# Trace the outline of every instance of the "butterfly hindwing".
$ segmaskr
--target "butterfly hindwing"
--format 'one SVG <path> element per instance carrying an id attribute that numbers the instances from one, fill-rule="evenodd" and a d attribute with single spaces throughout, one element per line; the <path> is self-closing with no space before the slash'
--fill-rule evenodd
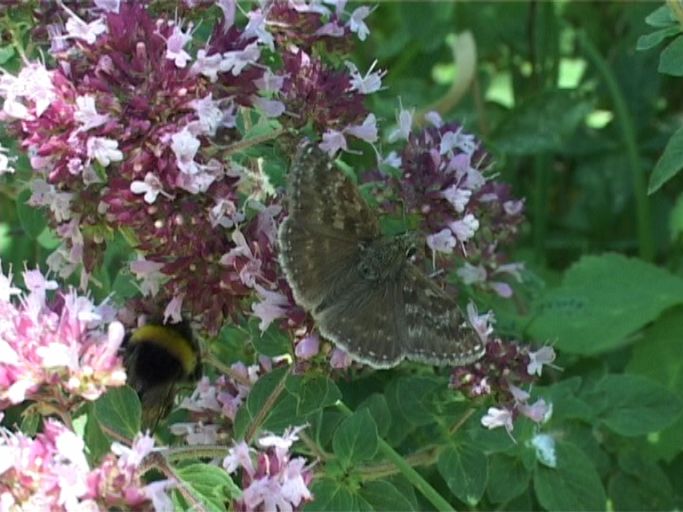
<path id="1" fill-rule="evenodd" d="M 475 361 L 483 355 L 485 348 L 478 335 L 465 320 L 465 316 L 456 302 L 430 280 L 414 265 L 408 264 L 404 273 L 403 286 L 403 299 L 407 329 L 407 343 L 406 352 L 409 359 L 436 365 L 464 365 Z"/>
<path id="2" fill-rule="evenodd" d="M 315 314 L 314 317 L 322 334 L 346 350 L 355 359 L 377 368 L 387 368 L 395 366 L 404 358 L 406 327 L 403 315 L 401 289 L 399 281 L 388 281 L 378 284 L 359 279 L 354 281 L 336 301 L 327 308 Z"/>

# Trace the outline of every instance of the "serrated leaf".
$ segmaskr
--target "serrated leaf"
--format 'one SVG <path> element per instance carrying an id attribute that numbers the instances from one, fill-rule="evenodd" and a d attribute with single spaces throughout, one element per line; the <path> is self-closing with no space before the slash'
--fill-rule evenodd
<path id="1" fill-rule="evenodd" d="M 670 26 L 639 37 L 636 47 L 637 50 L 642 51 L 647 50 L 656 46 L 662 42 L 665 39 L 679 33 L 680 31 L 679 27 L 675 26 Z"/>
<path id="2" fill-rule="evenodd" d="M 227 472 L 223 469 L 213 465 L 200 463 L 196 463 L 186 466 L 175 468 L 175 473 L 181 484 L 185 486 L 197 500 L 203 504 L 206 510 L 220 512 L 226 510 L 226 502 L 239 497 L 241 493 L 240 489 L 232 480 Z"/>
<path id="3" fill-rule="evenodd" d="M 387 389 L 386 393 L 388 404 L 391 410 L 397 410 L 399 415 L 405 418 L 415 426 L 427 425 L 434 422 L 435 410 L 433 406 L 433 393 L 440 385 L 439 381 L 426 377 L 408 377 L 397 379 L 391 382 Z"/>
<path id="4" fill-rule="evenodd" d="M 523 463 L 519 458 L 514 457 L 503 454 L 494 454 L 489 457 L 489 472 L 488 487 L 486 492 L 489 499 L 494 503 L 505 503 L 522 494 L 528 487 L 531 476 L 531 472 Z"/>
<path id="5" fill-rule="evenodd" d="M 292 342 L 288 335 L 275 325 L 271 325 L 263 334 L 258 327 L 257 322 L 249 322 L 250 330 L 252 334 L 252 342 L 256 350 L 261 354 L 270 357 L 275 357 L 292 353 Z"/>
<path id="6" fill-rule="evenodd" d="M 558 442 L 556 446 L 557 454 L 557 468 L 551 468 L 538 464 L 534 473 L 534 488 L 536 496 L 542 507 L 548 510 L 605 510 L 607 502 L 604 488 L 597 472 L 585 454 L 578 448 L 568 443 Z"/>
<path id="7" fill-rule="evenodd" d="M 393 484 L 385 480 L 375 480 L 364 483 L 359 492 L 360 496 L 375 510 L 382 511 L 410 511 L 415 509 L 409 500 L 401 493 L 396 488 Z"/>
<path id="8" fill-rule="evenodd" d="M 16 204 L 17 214 L 24 232 L 32 239 L 37 239 L 47 226 L 48 222 L 46 212 L 42 209 L 28 204 L 27 202 L 32 195 L 30 190 L 25 189 L 17 196 Z"/>
<path id="9" fill-rule="evenodd" d="M 663 153 L 657 162 L 650 178 L 648 189 L 648 193 L 651 194 L 655 192 L 664 184 L 678 174 L 683 167 L 683 127 L 677 130 L 668 141 Z"/>
<path id="10" fill-rule="evenodd" d="M 305 376 L 301 377 L 297 376 L 293 376 L 288 379 L 286 385 L 287 390 L 297 401 L 296 415 L 302 417 L 312 413 L 327 406 L 334 405 L 341 397 L 341 393 L 334 382 L 328 378 L 323 376 Z"/>
<path id="11" fill-rule="evenodd" d="M 94 406 L 94 414 L 101 427 L 105 433 L 111 432 L 120 438 L 132 440 L 140 430 L 141 426 L 141 408 L 140 401 L 136 392 L 128 385 L 111 389 L 106 393 L 95 401 Z"/>
<path id="12" fill-rule="evenodd" d="M 683 76 L 683 36 L 679 36 L 666 46 L 660 55 L 658 70 L 661 73 L 673 76 Z"/>
<path id="13" fill-rule="evenodd" d="M 479 502 L 486 488 L 488 479 L 488 459 L 484 453 L 467 445 L 461 445 L 457 447 L 447 447 L 440 455 L 438 461 L 439 472 L 453 494 L 460 500 L 473 508 Z"/>
<path id="14" fill-rule="evenodd" d="M 289 368 L 278 368 L 259 378 L 253 386 L 249 394 L 245 403 L 241 406 L 236 415 L 234 423 L 234 436 L 237 440 L 243 438 L 249 425 L 257 418 L 262 418 L 262 426 L 270 416 L 273 415 L 276 405 L 283 400 L 283 395 L 288 395 L 295 409 L 295 399 L 284 390 L 284 385 L 280 382 L 285 378 Z M 283 389 L 269 410 L 261 413 L 276 388 L 282 384 Z"/>
<path id="15" fill-rule="evenodd" d="M 666 309 L 683 302 L 683 279 L 673 275 L 664 270 L 634 258 L 630 258 L 617 254 L 608 254 L 601 256 L 586 256 L 566 272 L 561 286 L 547 291 L 534 305 L 535 315 L 528 332 L 534 340 L 556 340 L 556 347 L 562 351 L 579 354 L 595 354 L 617 347 L 625 342 L 626 337 L 652 321 Z"/>
<path id="16" fill-rule="evenodd" d="M 377 426 L 368 409 L 365 409 L 354 412 L 351 416 L 344 419 L 335 432 L 332 442 L 333 450 L 335 454 L 344 465 L 349 466 L 359 462 L 371 459 L 375 454 L 378 448 L 378 435 Z"/>
<path id="17" fill-rule="evenodd" d="M 311 491 L 314 497 L 313 501 L 309 503 L 304 507 L 304 511 L 327 511 L 334 512 L 354 510 L 354 504 L 355 502 L 353 493 L 345 486 L 338 481 L 327 478 L 315 479 L 312 485 Z"/>
<path id="18" fill-rule="evenodd" d="M 683 405 L 678 397 L 659 384 L 649 379 L 634 375 L 608 375 L 599 381 L 584 395 L 584 399 L 595 408 L 597 418 L 616 433 L 627 436 L 637 436 L 659 431 L 673 423 L 681 414 Z"/>
<path id="19" fill-rule="evenodd" d="M 392 420 L 391 413 L 384 395 L 378 393 L 374 393 L 358 405 L 357 410 L 367 408 L 370 412 L 378 427 L 379 433 L 380 436 L 384 436 L 388 431 L 391 426 Z"/>

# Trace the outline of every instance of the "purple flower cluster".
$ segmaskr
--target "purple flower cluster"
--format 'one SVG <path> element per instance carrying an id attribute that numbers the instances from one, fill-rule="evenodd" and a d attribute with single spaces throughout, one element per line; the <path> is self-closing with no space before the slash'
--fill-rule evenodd
<path id="1" fill-rule="evenodd" d="M 244 160 L 233 147 L 247 148 L 243 140 L 244 117 L 278 118 L 283 130 L 311 124 L 320 131 L 349 129 L 362 124 L 368 115 L 362 104 L 363 93 L 354 87 L 354 73 L 332 69 L 316 56 L 313 47 L 317 42 L 341 52 L 354 33 L 363 40 L 368 32 L 363 20 L 371 11 L 361 6 L 347 14 L 344 2 L 338 2 L 333 10 L 319 3 L 275 1 L 254 5 L 243 28 L 235 25 L 235 1 L 219 1 L 224 16 L 205 43 L 192 53 L 193 23 L 153 15 L 139 2 L 96 1 L 96 9 L 72 11 L 65 7 L 54 12 L 49 28 L 56 65 L 52 70 L 38 63 L 27 64 L 16 77 L 5 73 L 0 79 L 0 96 L 4 97 L 3 118 L 11 122 L 31 160 L 35 173 L 30 204 L 50 209 L 52 221 L 64 244 L 50 256 L 49 264 L 64 277 L 83 266 L 82 283 L 87 285 L 88 273 L 101 263 L 104 249 L 113 232 L 123 232 L 140 255 L 130 265 L 150 303 L 166 305 L 163 316 L 177 320 L 182 313 L 201 318 L 209 332 L 216 332 L 226 318 L 249 310 L 246 300 L 258 284 L 264 291 L 277 289 L 278 273 L 275 254 L 275 228 L 282 209 L 272 201 L 273 190 L 256 161 Z M 283 66 L 270 69 L 263 56 L 279 53 Z M 374 125 L 356 132 L 356 137 L 371 138 Z M 209 4 L 193 2 L 195 14 Z M 61 16 L 69 17 L 63 25 L 53 22 Z"/>
<path id="2" fill-rule="evenodd" d="M 293 443 L 299 439 L 298 434 L 304 427 L 289 429 L 280 437 L 272 434 L 264 434 L 258 441 L 261 450 L 252 449 L 243 441 L 235 444 L 223 462 L 223 467 L 230 473 L 241 473 L 241 487 L 243 491 L 242 497 L 234 503 L 235 509 L 242 512 L 258 510 L 300 510 L 305 503 L 311 501 L 313 497 L 309 489 L 313 474 L 304 457 L 292 457 L 289 452 Z"/>
<path id="3" fill-rule="evenodd" d="M 489 408 L 487 413 L 482 419 L 482 424 L 488 428 L 504 427 L 509 433 L 513 431 L 513 422 L 520 414 L 539 424 L 547 421 L 552 414 L 552 405 L 541 398 L 530 405 L 531 394 L 519 386 L 531 384 L 537 376 L 541 376 L 543 365 L 551 366 L 555 358 L 554 350 L 549 345 L 533 352 L 527 347 L 511 342 L 504 342 L 498 338 L 492 338 L 486 345 L 486 352 L 481 360 L 466 366 L 454 368 L 451 375 L 451 387 L 458 390 L 470 398 L 489 397 L 498 405 Z"/>
<path id="4" fill-rule="evenodd" d="M 458 266 L 457 273 L 465 284 L 472 284 L 493 290 L 502 297 L 510 297 L 514 291 L 502 277 L 506 275 L 521 281 L 521 264 L 505 263 L 502 248 L 516 239 L 523 216 L 523 201 L 513 198 L 508 185 L 493 180 L 486 174 L 492 160 L 474 136 L 465 132 L 457 123 L 445 123 L 433 112 L 427 117 L 433 124 L 416 133 L 411 132 L 412 117 L 409 111 L 402 111 L 399 117 L 399 128 L 391 136 L 396 139 L 403 138 L 408 140 L 402 153 L 388 161 L 401 170 L 399 177 L 389 178 L 396 197 L 389 197 L 384 205 L 387 210 L 397 211 L 397 198 L 406 214 L 415 215 L 419 220 L 419 226 L 426 236 L 426 243 L 443 269 L 450 270 Z"/>
<path id="5" fill-rule="evenodd" d="M 57 289 L 57 283 L 47 279 L 37 270 L 23 272 L 24 283 L 29 292 L 24 292 L 12 284 L 12 273 L 0 274 L 0 324 L 2 328 L 0 339 L 0 409 L 32 399 L 47 405 L 59 413 L 67 414 L 85 400 L 94 401 L 110 387 L 123 386 L 126 377 L 118 351 L 124 337 L 124 329 L 120 322 L 110 321 L 113 314 L 111 308 L 95 306 L 89 299 L 73 291 L 58 293 L 54 300 L 48 300 L 47 292 Z"/>
<path id="6" fill-rule="evenodd" d="M 130 448 L 113 442 L 112 452 L 106 455 L 98 466 L 91 470 L 87 459 L 83 440 L 61 423 L 50 419 L 44 423 L 43 431 L 32 438 L 20 432 L 15 434 L 4 428 L 0 429 L 0 506 L 4 510 L 100 510 L 116 508 L 130 510 L 148 509 L 152 504 L 156 510 L 172 510 L 172 503 L 165 491 L 175 483 L 167 480 L 159 481 L 145 485 L 141 480 L 140 465 L 143 459 L 153 449 L 154 441 L 150 436 L 139 436 Z"/>

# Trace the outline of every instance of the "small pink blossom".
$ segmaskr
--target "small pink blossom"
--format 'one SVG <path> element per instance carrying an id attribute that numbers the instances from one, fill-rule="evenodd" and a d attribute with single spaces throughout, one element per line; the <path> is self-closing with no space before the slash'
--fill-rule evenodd
<path id="1" fill-rule="evenodd" d="M 181 26 L 177 25 L 173 28 L 173 32 L 166 42 L 166 58 L 173 61 L 178 68 L 185 68 L 191 57 L 183 48 L 192 40 L 191 31 L 192 25 L 188 26 L 187 32 L 183 32 Z"/>
<path id="2" fill-rule="evenodd" d="M 373 71 L 377 63 L 375 59 L 365 75 L 363 76 L 355 65 L 347 60 L 346 65 L 349 70 L 351 77 L 351 91 L 357 91 L 361 94 L 367 95 L 379 91 L 382 85 L 382 78 L 386 75 L 386 71 Z"/>
<path id="3" fill-rule="evenodd" d="M 362 42 L 366 39 L 370 32 L 364 20 L 372 12 L 370 8 L 366 6 L 362 6 L 355 9 L 352 13 L 348 23 L 349 29 L 358 35 L 358 37 Z"/>
<path id="4" fill-rule="evenodd" d="M 318 354 L 320 346 L 320 339 L 316 334 L 312 334 L 302 339 L 296 344 L 295 351 L 295 355 L 300 359 L 304 360 L 309 359 L 313 357 Z"/>
<path id="5" fill-rule="evenodd" d="M 409 139 L 412 127 L 413 121 L 414 110 L 408 110 L 401 108 L 397 114 L 397 120 L 398 126 L 388 137 L 389 142 L 394 142 L 402 139 L 407 140 Z"/>
<path id="6" fill-rule="evenodd" d="M 550 346 L 545 346 L 534 352 L 529 352 L 529 363 L 527 367 L 527 372 L 531 375 L 541 376 L 543 365 L 554 367 L 552 364 L 556 357 L 554 349 Z"/>
<path id="7" fill-rule="evenodd" d="M 107 167 L 112 162 L 117 162 L 123 160 L 123 153 L 118 148 L 118 142 L 112 139 L 101 137 L 89 137 L 86 144 L 88 157 L 92 159 L 96 159 L 103 167 Z"/>
<path id="8" fill-rule="evenodd" d="M 377 141 L 378 137 L 378 134 L 375 114 L 369 113 L 361 125 L 354 125 L 347 127 L 344 131 L 349 134 L 371 144 Z"/>
<path id="9" fill-rule="evenodd" d="M 452 234 L 451 230 L 445 228 L 437 233 L 431 234 L 426 237 L 426 242 L 432 251 L 448 254 L 452 253 L 454 247 L 456 246 L 457 242 L 456 238 Z"/>
<path id="10" fill-rule="evenodd" d="M 482 425 L 490 430 L 503 426 L 509 434 L 513 431 L 513 416 L 511 411 L 507 409 L 502 409 L 491 407 L 487 410 L 487 414 L 482 417 L 481 422 Z"/>

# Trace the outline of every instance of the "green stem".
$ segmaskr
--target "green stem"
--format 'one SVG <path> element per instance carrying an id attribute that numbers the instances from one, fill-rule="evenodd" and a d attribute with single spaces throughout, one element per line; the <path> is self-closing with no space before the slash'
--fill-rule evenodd
<path id="1" fill-rule="evenodd" d="M 632 118 L 616 79 L 608 64 L 584 32 L 578 32 L 577 38 L 586 55 L 601 76 L 610 94 L 626 150 L 633 181 L 633 191 L 636 202 L 637 229 L 639 245 L 639 253 L 641 258 L 650 262 L 654 256 L 654 247 L 650 229 L 651 223 L 645 176 L 641 164 Z"/>
<path id="2" fill-rule="evenodd" d="M 385 457 L 389 459 L 415 488 L 439 511 L 447 511 L 454 510 L 454 507 L 445 500 L 416 470 L 398 453 L 385 441 L 381 437 L 378 438 L 379 444 L 379 449 Z M 342 402 L 338 401 L 336 405 L 338 409 L 348 416 L 352 415 L 352 411 Z"/>

